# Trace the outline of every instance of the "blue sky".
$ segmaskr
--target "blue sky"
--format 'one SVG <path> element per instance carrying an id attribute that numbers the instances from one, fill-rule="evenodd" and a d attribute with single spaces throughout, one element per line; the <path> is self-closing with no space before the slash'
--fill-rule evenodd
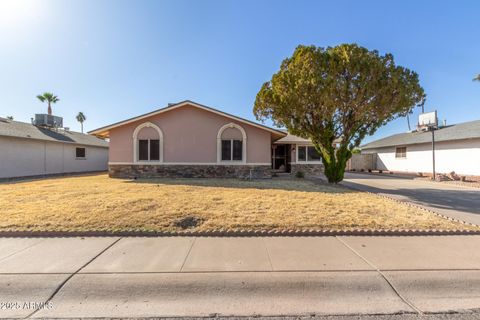
<path id="1" fill-rule="evenodd" d="M 64 124 L 74 130 L 81 129 L 74 116 L 81 110 L 88 116 L 84 127 L 89 130 L 162 107 L 169 103 L 189 99 L 253 120 L 252 106 L 261 84 L 270 78 L 285 57 L 290 56 L 297 45 L 333 46 L 342 43 L 353 43 L 395 55 L 396 63 L 417 71 L 427 94 L 426 110 L 439 109 L 439 118 L 451 123 L 480 119 L 480 82 L 471 82 L 476 73 L 480 73 L 480 1 L 474 1 L 282 1 L 257 0 L 253 1 L 117 1 L 49 1 L 0 0 L 0 116 L 11 116 L 20 121 L 28 121 L 36 113 L 46 112 L 46 107 L 35 99 L 36 94 L 51 90 L 62 99 L 53 109 L 55 114 L 64 117 Z M 378 131 L 374 138 L 408 130 L 406 119 L 398 119 Z M 412 118 L 412 124 L 416 121 L 417 112 Z"/>

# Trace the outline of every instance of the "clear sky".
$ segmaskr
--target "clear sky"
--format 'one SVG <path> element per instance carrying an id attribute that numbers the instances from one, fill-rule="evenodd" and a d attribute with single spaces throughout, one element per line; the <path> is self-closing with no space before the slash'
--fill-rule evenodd
<path id="1" fill-rule="evenodd" d="M 62 100 L 53 107 L 54 114 L 64 117 L 64 124 L 74 130 L 81 129 L 74 116 L 81 110 L 88 117 L 84 127 L 89 130 L 163 107 L 169 103 L 189 99 L 253 120 L 252 106 L 261 84 L 270 78 L 285 57 L 290 56 L 297 45 L 333 46 L 342 43 L 357 43 L 368 48 L 393 53 L 397 63 L 416 71 L 427 94 L 426 110 L 439 109 L 439 118 L 454 123 L 480 119 L 480 83 L 471 80 L 480 70 L 480 1 L 416 1 L 412 0 L 384 1 L 317 1 L 287 0 L 157 1 L 73 1 L 49 1 L 0 0 L 0 116 L 11 116 L 20 121 L 28 121 L 36 113 L 46 113 L 46 108 L 34 96 L 45 91 L 53 91 Z M 398 119 L 378 131 L 374 138 L 408 130 L 406 119 Z M 411 122 L 416 123 L 416 113 Z"/>

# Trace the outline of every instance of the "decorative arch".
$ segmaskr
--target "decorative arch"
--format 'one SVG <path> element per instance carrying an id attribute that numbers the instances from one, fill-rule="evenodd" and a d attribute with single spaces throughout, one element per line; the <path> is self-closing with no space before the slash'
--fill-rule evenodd
<path id="1" fill-rule="evenodd" d="M 163 162 L 163 133 L 161 129 L 155 124 L 151 122 L 144 122 L 136 127 L 133 133 L 133 162 L 135 163 L 139 162 L 138 157 L 138 135 L 140 131 L 144 128 L 152 128 L 156 130 L 158 134 L 159 138 L 159 144 L 160 154 L 159 161 L 154 161 L 157 162 Z"/>
<path id="2" fill-rule="evenodd" d="M 221 147 L 222 135 L 223 131 L 224 131 L 229 128 L 235 128 L 239 130 L 241 132 L 242 136 L 242 163 L 246 163 L 247 155 L 247 137 L 246 132 L 243 127 L 235 123 L 231 122 L 222 126 L 219 130 L 217 134 L 217 163 L 222 163 L 221 156 Z"/>

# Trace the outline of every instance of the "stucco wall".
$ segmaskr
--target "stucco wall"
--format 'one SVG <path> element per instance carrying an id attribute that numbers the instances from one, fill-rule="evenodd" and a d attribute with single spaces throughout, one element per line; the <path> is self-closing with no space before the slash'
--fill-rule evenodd
<path id="1" fill-rule="evenodd" d="M 145 122 L 151 122 L 159 127 L 163 134 L 163 163 L 207 163 L 212 164 L 217 162 L 217 135 L 220 128 L 226 124 L 234 122 L 239 125 L 245 130 L 247 138 L 247 163 L 261 163 L 270 164 L 271 134 L 267 131 L 203 110 L 193 107 L 185 106 L 118 127 L 110 130 L 110 140 L 109 159 L 110 163 L 133 163 L 133 135 L 135 128 Z M 226 134 L 233 134 L 233 132 L 226 132 Z"/>
<path id="2" fill-rule="evenodd" d="M 480 175 L 480 139 L 473 139 L 469 140 L 463 140 L 443 142 L 438 142 L 435 144 L 436 150 L 435 155 L 436 159 L 436 172 L 441 173 L 448 173 L 454 171 L 459 174 L 470 175 Z M 391 147 L 367 150 L 363 150 L 362 153 L 377 153 L 377 169 L 386 170 L 417 173 L 420 172 L 432 172 L 432 158 L 431 143 L 426 144 L 410 145 L 407 146 L 407 154 L 406 158 L 395 158 L 395 147 Z"/>
<path id="3" fill-rule="evenodd" d="M 106 148 L 69 144 L 17 138 L 3 137 L 0 136 L 0 178 L 7 178 L 50 174 L 82 172 L 107 170 L 108 158 L 108 149 Z M 77 160 L 75 156 L 75 147 L 86 147 L 86 159 Z"/>

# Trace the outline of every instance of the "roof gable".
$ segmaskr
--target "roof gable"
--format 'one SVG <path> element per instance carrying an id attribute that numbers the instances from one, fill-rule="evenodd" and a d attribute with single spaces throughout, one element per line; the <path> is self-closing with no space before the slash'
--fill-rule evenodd
<path id="1" fill-rule="evenodd" d="M 229 114 L 219 110 L 188 100 L 187 100 L 174 104 L 172 104 L 166 107 L 135 117 L 122 121 L 106 126 L 87 132 L 91 134 L 104 137 L 108 137 L 109 133 L 109 130 L 118 127 L 134 122 L 154 116 L 163 113 L 177 109 L 182 107 L 189 106 L 197 108 L 220 115 L 227 118 L 259 128 L 270 132 L 280 137 L 286 136 L 285 132 L 271 128 L 261 124 L 256 123 L 252 121 Z"/>

